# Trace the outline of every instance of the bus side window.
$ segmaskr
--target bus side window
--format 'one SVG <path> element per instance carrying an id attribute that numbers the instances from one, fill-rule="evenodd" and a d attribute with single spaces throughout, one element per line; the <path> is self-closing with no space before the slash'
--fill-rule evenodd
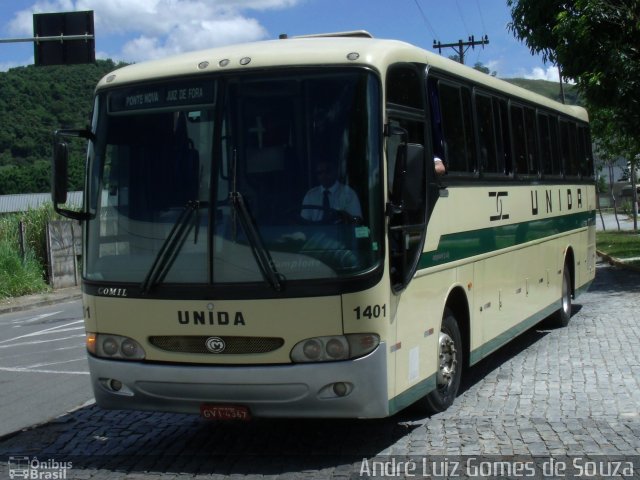
<path id="1" fill-rule="evenodd" d="M 549 117 L 550 123 L 550 131 L 551 151 L 554 159 L 552 167 L 552 174 L 560 176 L 562 173 L 562 165 L 560 156 L 559 133 L 558 118 L 556 115 L 552 115 Z"/>
<path id="2" fill-rule="evenodd" d="M 540 143 L 540 152 L 542 167 L 542 175 L 549 175 L 553 174 L 553 170 L 555 159 L 552 152 L 551 141 L 551 135 L 549 121 L 549 116 L 540 112 L 538 115 L 538 127 Z"/>
<path id="3" fill-rule="evenodd" d="M 538 162 L 537 139 L 536 124 L 535 120 L 536 116 L 534 108 L 525 107 L 524 111 L 525 125 L 525 132 L 527 145 L 526 169 L 527 167 L 526 173 L 530 175 L 538 175 L 540 170 Z"/>
<path id="4" fill-rule="evenodd" d="M 591 151 L 591 142 L 589 128 L 584 126 L 578 126 L 579 150 L 580 154 L 579 158 L 580 168 L 580 173 L 583 178 L 593 178 L 594 172 L 593 157 Z"/>
<path id="5" fill-rule="evenodd" d="M 496 112 L 496 118 L 499 123 L 497 130 L 497 134 L 499 153 L 501 149 L 501 155 L 498 161 L 498 172 L 507 175 L 513 172 L 512 160 L 511 143 L 509 128 L 509 119 L 507 101 L 504 99 L 493 98 L 494 112 Z"/>
<path id="6" fill-rule="evenodd" d="M 524 118 L 524 112 L 522 107 L 512 105 L 510 109 L 511 119 L 511 128 L 513 145 L 515 169 L 515 173 L 519 175 L 528 174 L 527 162 L 526 140 Z"/>
<path id="7" fill-rule="evenodd" d="M 444 160 L 448 170 L 452 172 L 461 172 L 470 173 L 476 171 L 475 160 L 475 154 L 471 108 L 470 91 L 466 88 L 439 81 L 440 100 L 444 140 Z"/>
<path id="8" fill-rule="evenodd" d="M 538 148 L 538 138 L 536 124 L 536 113 L 534 109 L 530 107 L 513 104 L 510 106 L 511 122 L 511 132 L 512 136 L 515 167 L 515 173 L 520 176 L 529 176 L 538 175 L 540 172 Z"/>
<path id="9" fill-rule="evenodd" d="M 558 119 L 556 115 L 544 113 L 538 113 L 538 126 L 540 138 L 540 152 L 542 168 L 542 174 L 547 175 L 560 176 L 562 173 L 562 160 L 559 146 Z"/>
<path id="10" fill-rule="evenodd" d="M 476 94 L 476 105 L 477 123 L 480 152 L 480 165 L 481 171 L 488 173 L 499 173 L 499 166 L 498 153 L 496 143 L 496 125 L 491 98 L 485 95 Z"/>
<path id="11" fill-rule="evenodd" d="M 577 156 L 576 133 L 576 126 L 574 123 L 561 119 L 560 122 L 560 133 L 562 152 L 563 171 L 565 176 L 577 176 L 579 173 L 579 169 L 576 158 Z"/>

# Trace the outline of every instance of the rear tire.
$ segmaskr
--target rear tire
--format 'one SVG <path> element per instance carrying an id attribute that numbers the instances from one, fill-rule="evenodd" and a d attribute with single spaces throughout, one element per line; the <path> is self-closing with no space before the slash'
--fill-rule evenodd
<path id="1" fill-rule="evenodd" d="M 448 407 L 452 405 L 456 397 L 460 384 L 462 372 L 462 350 L 463 346 L 459 327 L 456 319 L 452 311 L 446 307 L 443 317 L 439 335 L 438 348 L 438 369 L 436 375 L 437 388 L 425 396 L 424 403 L 427 409 L 433 413 L 437 413 L 445 411 Z"/>
<path id="2" fill-rule="evenodd" d="M 570 321 L 572 309 L 572 295 L 571 276 L 568 264 L 565 262 L 563 269 L 561 292 L 560 307 L 556 312 L 554 316 L 554 322 L 557 327 L 566 327 Z"/>

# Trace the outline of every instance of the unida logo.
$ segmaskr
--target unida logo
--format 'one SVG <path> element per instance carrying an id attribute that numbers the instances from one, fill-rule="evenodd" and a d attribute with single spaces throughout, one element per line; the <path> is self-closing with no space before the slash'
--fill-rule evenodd
<path id="1" fill-rule="evenodd" d="M 226 345 L 223 339 L 219 337 L 209 337 L 205 343 L 207 349 L 212 353 L 221 353 L 226 349 Z"/>

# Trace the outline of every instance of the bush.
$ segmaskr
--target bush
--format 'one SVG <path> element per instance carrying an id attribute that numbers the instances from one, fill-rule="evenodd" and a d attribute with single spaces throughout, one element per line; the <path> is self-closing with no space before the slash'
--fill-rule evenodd
<path id="1" fill-rule="evenodd" d="M 30 210 L 20 215 L 17 221 L 18 223 L 21 219 L 24 224 L 26 249 L 34 254 L 36 260 L 42 265 L 43 271 L 47 271 L 48 260 L 47 255 L 46 226 L 49 221 L 61 218 L 54 212 L 52 203 L 42 206 L 37 209 Z M 16 233 L 18 227 L 16 222 Z"/>
<path id="2" fill-rule="evenodd" d="M 0 298 L 12 297 L 45 291 L 48 287 L 44 280 L 43 270 L 40 264 L 35 258 L 32 252 L 27 252 L 24 260 L 20 258 L 20 254 L 17 247 L 13 244 L 5 240 L 0 240 Z"/>
<path id="3" fill-rule="evenodd" d="M 17 296 L 46 290 L 47 268 L 46 225 L 48 221 L 58 218 L 51 204 L 22 213 L 8 215 L 0 218 L 0 297 Z M 25 257 L 21 258 L 19 242 L 19 222 L 23 221 L 25 238 Z"/>

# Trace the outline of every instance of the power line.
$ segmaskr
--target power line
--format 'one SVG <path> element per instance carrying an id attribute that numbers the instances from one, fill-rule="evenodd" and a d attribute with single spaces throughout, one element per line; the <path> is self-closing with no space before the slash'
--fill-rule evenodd
<path id="1" fill-rule="evenodd" d="M 481 22 L 482 27 L 485 34 L 487 33 L 486 25 L 485 25 L 481 8 L 480 7 L 479 0 L 476 0 L 476 4 L 479 14 Z"/>
<path id="2" fill-rule="evenodd" d="M 424 21 L 431 34 L 433 35 L 434 39 L 439 37 L 438 36 L 432 26 L 418 1 L 419 0 L 414 0 L 414 2 L 419 10 Z"/>
<path id="3" fill-rule="evenodd" d="M 459 0 L 455 0 L 456 6 L 461 19 L 463 25 L 467 34 L 468 36 L 470 31 L 470 30 L 468 27 L 464 18 L 463 12 L 458 1 Z"/>

